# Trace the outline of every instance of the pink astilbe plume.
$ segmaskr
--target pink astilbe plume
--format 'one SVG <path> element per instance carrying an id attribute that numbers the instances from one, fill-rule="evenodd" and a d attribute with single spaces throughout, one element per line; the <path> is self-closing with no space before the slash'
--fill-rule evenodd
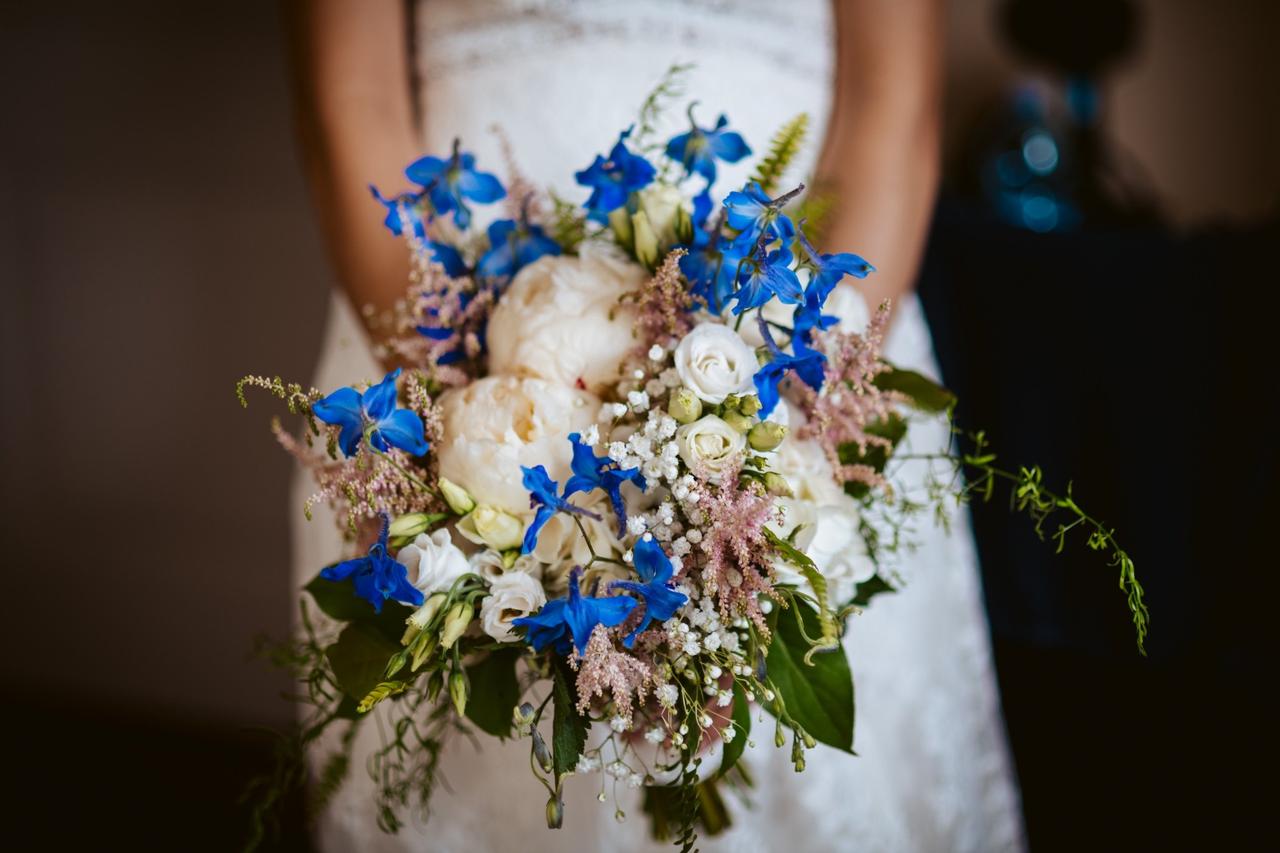
<path id="1" fill-rule="evenodd" d="M 630 725 L 634 708 L 644 703 L 653 678 L 653 671 L 649 664 L 634 654 L 617 650 L 608 630 L 599 624 L 593 631 L 584 653 L 576 660 L 570 660 L 578 669 L 576 684 L 578 696 L 577 710 L 584 715 L 594 699 L 604 699 L 607 690 L 614 704 L 615 712 Z"/>
<path id="2" fill-rule="evenodd" d="M 689 311 L 693 305 L 693 298 L 683 283 L 678 264 L 681 257 L 688 252 L 684 249 L 675 249 L 668 254 L 653 276 L 635 293 L 636 315 L 633 326 L 633 334 L 637 340 L 639 352 L 646 352 L 655 344 L 667 346 L 684 337 L 693 326 Z"/>
<path id="3" fill-rule="evenodd" d="M 826 356 L 825 379 L 821 392 L 815 392 L 807 386 L 797 384 L 798 403 L 809 420 L 797 431 L 800 437 L 814 439 L 821 445 L 830 462 L 837 482 L 858 482 L 874 488 L 884 484 L 884 477 L 866 464 L 844 464 L 840 458 L 840 446 L 853 444 L 864 454 L 871 447 L 893 448 L 889 440 L 866 431 L 871 424 L 887 419 L 905 399 L 900 393 L 879 389 L 874 382 L 877 375 L 890 369 L 881 359 L 884 336 L 889 320 L 889 305 L 887 301 L 882 304 L 862 335 L 831 330 L 814 334 L 815 348 Z"/>
<path id="4" fill-rule="evenodd" d="M 738 466 L 722 472 L 719 484 L 709 482 L 704 471 L 695 471 L 702 497 L 697 506 L 704 518 L 698 527 L 704 532 L 699 547 L 704 556 L 702 578 L 704 590 L 716 598 L 721 618 L 727 621 L 738 616 L 749 617 L 766 637 L 769 633 L 759 597 L 779 598 L 771 583 L 772 569 L 764 556 L 772 552 L 764 533 L 765 526 L 777 513 L 776 502 L 754 481 L 739 483 Z"/>
<path id="5" fill-rule="evenodd" d="M 542 194 L 520 169 L 510 140 L 504 128 L 498 124 L 490 126 L 490 131 L 497 137 L 506 169 L 507 181 L 507 194 L 503 200 L 503 204 L 507 218 L 526 221 L 536 224 L 544 224 L 546 217 L 546 208 Z"/>

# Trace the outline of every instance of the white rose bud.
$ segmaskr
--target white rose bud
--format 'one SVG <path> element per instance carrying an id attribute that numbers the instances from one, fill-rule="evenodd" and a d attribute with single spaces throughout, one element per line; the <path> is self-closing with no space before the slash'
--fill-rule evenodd
<path id="1" fill-rule="evenodd" d="M 708 415 L 693 423 L 683 426 L 677 431 L 676 438 L 681 457 L 690 470 L 701 466 L 707 470 L 714 480 L 723 472 L 733 458 L 741 454 L 747 446 L 746 436 L 715 415 Z"/>
<path id="2" fill-rule="evenodd" d="M 765 452 L 774 450 L 781 444 L 787 433 L 787 427 L 772 421 L 765 421 L 756 424 L 749 429 L 748 440 L 752 448 L 759 451 Z"/>
<path id="3" fill-rule="evenodd" d="M 668 412 L 678 423 L 685 424 L 691 423 L 699 418 L 702 412 L 702 402 L 693 391 L 684 387 L 680 387 L 672 392 L 668 404 Z"/>
<path id="4" fill-rule="evenodd" d="M 427 595 L 437 592 L 447 592 L 456 580 L 469 571 L 468 560 L 458 547 L 453 544 L 451 536 L 447 529 L 440 529 L 431 534 L 419 534 L 413 542 L 400 550 L 395 559 L 409 569 L 409 582 Z"/>
<path id="5" fill-rule="evenodd" d="M 499 551 L 505 551 L 520 547 L 523 542 L 525 525 L 522 520 L 501 509 L 483 504 L 477 506 L 474 510 L 457 523 L 457 530 L 463 537 L 476 544 L 484 545 Z"/>
<path id="6" fill-rule="evenodd" d="M 514 570 L 492 580 L 489 594 L 481 603 L 480 615 L 482 628 L 487 635 L 500 642 L 517 642 L 520 638 L 513 630 L 512 623 L 514 619 L 526 616 L 539 610 L 547 601 L 546 595 L 540 583 L 529 574 Z"/>
<path id="7" fill-rule="evenodd" d="M 438 477 L 438 484 L 442 496 L 450 509 L 459 515 L 465 515 L 473 510 L 476 505 L 474 498 L 464 489 L 445 477 Z"/>
<path id="8" fill-rule="evenodd" d="M 675 367 L 683 384 L 705 402 L 715 404 L 722 403 L 728 395 L 753 391 L 753 377 L 759 365 L 754 350 L 746 344 L 738 334 L 729 327 L 714 323 L 705 323 L 694 328 L 678 345 L 674 354 Z"/>

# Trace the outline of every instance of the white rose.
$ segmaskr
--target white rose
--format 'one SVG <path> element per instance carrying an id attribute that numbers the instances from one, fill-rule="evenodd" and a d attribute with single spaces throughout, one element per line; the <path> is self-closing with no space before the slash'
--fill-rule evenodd
<path id="1" fill-rule="evenodd" d="M 681 458 L 692 471 L 701 466 L 716 480 L 735 456 L 743 453 L 747 444 L 746 436 L 715 415 L 707 415 L 691 424 L 680 427 L 675 434 Z"/>
<path id="2" fill-rule="evenodd" d="M 647 279 L 647 272 L 608 246 L 584 243 L 579 256 L 545 256 L 520 271 L 496 307 L 488 324 L 489 368 L 491 373 L 538 377 L 572 387 L 581 380 L 589 390 L 598 393 L 618 380 L 622 361 L 635 344 L 631 334 L 634 308 L 618 300 L 625 294 L 639 289 Z"/>
<path id="3" fill-rule="evenodd" d="M 419 534 L 413 542 L 400 550 L 395 559 L 409 569 L 409 581 L 426 595 L 436 592 L 447 592 L 458 578 L 469 571 L 467 558 L 458 547 L 453 544 L 451 536 L 447 529 L 440 529 L 431 534 Z"/>
<path id="4" fill-rule="evenodd" d="M 797 525 L 804 525 L 796 538 L 796 545 L 811 559 L 827 581 L 829 603 L 834 607 L 839 607 L 851 600 L 858 585 L 876 574 L 876 565 L 871 559 L 860 531 L 860 515 L 857 504 L 846 495 L 837 504 L 821 505 L 808 501 L 786 499 L 781 502 L 786 509 L 784 523 L 770 525 L 780 535 L 787 536 Z M 774 565 L 776 581 L 811 589 L 807 579 L 789 563 L 779 560 Z"/>
<path id="5" fill-rule="evenodd" d="M 729 395 L 747 393 L 754 390 L 753 377 L 759 366 L 754 350 L 730 327 L 716 323 L 705 323 L 696 327 L 681 340 L 674 353 L 675 368 L 683 384 L 705 402 L 719 404 Z"/>
<path id="6" fill-rule="evenodd" d="M 512 631 L 514 619 L 527 616 L 541 608 L 548 601 L 539 581 L 525 572 L 511 571 L 491 580 L 489 595 L 482 600 L 480 611 L 481 626 L 485 633 L 499 642 L 515 642 L 521 638 Z"/>
<path id="7" fill-rule="evenodd" d="M 440 474 L 465 488 L 480 504 L 487 504 L 527 518 L 529 511 L 529 494 L 523 487 L 521 466 L 544 465 L 552 479 L 562 482 L 569 475 L 572 450 L 567 434 L 585 429 L 594 422 L 601 401 L 590 393 L 537 379 L 492 375 L 440 396 L 444 438 L 436 448 Z"/>

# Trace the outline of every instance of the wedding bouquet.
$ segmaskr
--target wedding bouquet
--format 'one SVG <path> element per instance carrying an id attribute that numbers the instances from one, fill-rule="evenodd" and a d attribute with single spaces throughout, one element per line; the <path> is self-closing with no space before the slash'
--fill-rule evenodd
<path id="1" fill-rule="evenodd" d="M 805 132 L 803 116 L 782 127 L 746 185 L 714 199 L 718 162 L 737 163 L 753 153 L 724 117 L 700 127 L 690 109 L 690 129 L 665 142 L 653 140 L 651 110 L 575 177 L 590 193 L 583 206 L 542 195 L 509 164 L 506 187 L 457 142 L 446 157 L 423 157 L 405 170 L 415 189 L 385 197 L 386 226 L 408 243 L 415 266 L 407 297 L 390 318 L 379 354 L 398 367 L 366 387 L 322 391 L 255 376 L 241 382 L 276 393 L 306 422 L 301 440 L 277 422 L 276 435 L 315 475 L 318 490 L 307 504 L 330 503 L 356 554 L 323 568 L 306 588 L 301 639 L 278 652 L 298 669 L 314 708 L 296 742 L 306 748 L 330 725 L 356 726 L 380 704 L 407 721 L 378 760 L 380 823 L 393 832 L 401 809 L 431 795 L 442 738 L 460 728 L 530 742 L 532 773 L 547 790 L 547 825 L 560 826 L 566 777 L 597 770 L 646 791 L 646 810 L 689 844 L 703 788 L 732 773 L 752 732 L 753 706 L 774 719 L 767 738 L 789 749 L 797 771 L 816 742 L 852 752 L 855 691 L 840 640 L 846 620 L 899 583 L 891 558 L 902 542 L 902 519 L 924 508 L 898 494 L 886 474 L 912 416 L 945 417 L 954 401 L 944 388 L 881 357 L 890 307 L 868 311 L 856 291 L 840 282 L 874 272 L 863 258 L 814 245 L 823 204 L 779 183 Z M 1131 563 L 1106 530 L 1065 497 L 1045 492 L 1036 469 L 1006 475 L 980 443 L 970 454 L 938 454 L 952 475 L 933 484 L 937 504 L 1010 477 L 1018 504 L 1038 521 L 1062 510 L 1089 529 L 1091 546 L 1112 551 L 1142 639 L 1146 617 Z M 341 780 L 352 737 L 316 776 L 321 797 Z M 503 202 L 507 214 L 476 228 L 472 205 Z M 268 801 L 306 774 L 264 782 Z"/>

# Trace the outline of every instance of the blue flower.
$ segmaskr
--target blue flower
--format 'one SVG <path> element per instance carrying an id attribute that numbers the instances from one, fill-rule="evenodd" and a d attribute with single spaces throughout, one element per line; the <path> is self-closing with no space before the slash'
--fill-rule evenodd
<path id="1" fill-rule="evenodd" d="M 782 213 L 782 206 L 803 189 L 803 185 L 775 199 L 769 199 L 757 182 L 751 182 L 741 191 L 734 191 L 727 196 L 724 203 L 729 226 L 740 232 L 735 242 L 745 252 L 749 252 L 752 246 L 762 240 L 765 245 L 777 240 L 787 244 L 795 237 L 795 228 L 790 218 Z"/>
<path id="2" fill-rule="evenodd" d="M 356 594 L 370 602 L 376 613 L 380 613 L 385 600 L 392 599 L 417 606 L 423 603 L 424 597 L 422 592 L 409 583 L 407 568 L 387 554 L 389 519 L 384 513 L 379 538 L 370 548 L 366 556 L 345 561 L 323 569 L 320 574 L 323 579 L 335 582 L 340 582 L 354 576 L 353 586 Z"/>
<path id="3" fill-rule="evenodd" d="M 482 203 L 490 203 L 505 197 L 505 190 L 494 175 L 475 170 L 475 155 L 459 151 L 459 142 L 455 139 L 453 154 L 447 159 L 431 156 L 421 158 L 408 166 L 405 171 L 407 178 L 424 187 L 424 193 L 430 200 L 435 213 L 442 215 L 453 211 L 455 225 L 464 229 L 469 226 L 471 213 L 464 200 Z"/>
<path id="4" fill-rule="evenodd" d="M 402 371 L 398 368 L 386 375 L 382 382 L 371 387 L 362 394 L 349 387 L 339 389 L 311 406 L 313 414 L 323 422 L 341 426 L 339 445 L 347 457 L 354 456 L 367 430 L 371 446 L 377 451 L 387 452 L 390 447 L 396 447 L 416 456 L 424 455 L 430 447 L 425 439 L 423 423 L 417 414 L 409 410 L 396 408 L 396 380 Z"/>
<path id="5" fill-rule="evenodd" d="M 713 312 L 720 313 L 733 295 L 740 262 L 744 256 L 733 244 L 716 233 L 700 229 L 695 231 L 693 243 L 688 252 L 679 259 L 679 268 L 690 282 L 693 294 L 704 300 Z"/>
<path id="6" fill-rule="evenodd" d="M 534 518 L 526 530 L 522 546 L 522 554 L 529 554 L 535 549 L 541 529 L 557 512 L 564 511 L 599 520 L 599 515 L 569 503 L 567 499 L 570 493 L 566 490 L 563 496 L 558 493 L 558 483 L 551 479 L 544 466 L 540 465 L 531 468 L 522 466 L 524 488 L 530 492 L 530 506 L 536 510 Z"/>
<path id="7" fill-rule="evenodd" d="M 539 653 L 550 644 L 558 654 L 566 655 L 571 651 L 570 640 L 580 653 L 584 652 L 591 635 L 597 625 L 612 627 L 622 623 L 638 604 L 629 596 L 596 597 L 582 596 L 579 586 L 583 571 L 576 567 L 569 572 L 567 597 L 548 601 L 537 614 L 513 620 L 513 625 L 526 627 L 526 641 Z"/>
<path id="8" fill-rule="evenodd" d="M 456 278 L 465 275 L 467 271 L 466 265 L 457 249 L 445 243 L 432 240 L 427 237 L 426 223 L 422 217 L 420 207 L 424 194 L 402 193 L 390 198 L 383 197 L 374 185 L 369 186 L 374 197 L 388 209 L 383 223 L 395 236 L 401 236 L 407 227 L 422 242 L 430 253 L 432 260 L 441 265 L 448 276 Z"/>
<path id="9" fill-rule="evenodd" d="M 735 316 L 746 310 L 760 307 L 776 296 L 782 303 L 795 304 L 802 300 L 803 293 L 797 274 L 789 268 L 793 258 L 789 250 L 784 246 L 766 254 L 760 252 L 742 266 L 738 276 L 739 289 L 733 294 L 736 301 L 733 310 Z"/>
<path id="10" fill-rule="evenodd" d="M 808 287 L 817 291 L 817 300 L 822 304 L 842 278 L 846 275 L 861 279 L 876 269 L 860 256 L 850 253 L 824 254 L 816 251 L 802 231 L 798 231 L 797 236 L 810 260 L 806 264 L 813 269 L 813 274 Z"/>
<path id="11" fill-rule="evenodd" d="M 643 188 L 652 182 L 656 174 L 654 167 L 642 157 L 631 153 L 624 143 L 632 131 L 628 127 L 619 137 L 608 158 L 598 155 L 588 168 L 575 173 L 576 182 L 593 190 L 585 205 L 591 219 L 601 222 L 606 221 L 608 213 L 625 205 L 630 194 Z"/>
<path id="12" fill-rule="evenodd" d="M 667 156 L 683 165 L 687 176 L 696 173 L 705 177 L 708 187 L 716 180 L 716 159 L 734 164 L 752 152 L 738 132 L 725 129 L 728 123 L 727 117 L 722 114 L 713 129 L 700 129 L 692 119 L 693 104 L 689 109 L 689 116 L 692 127 L 690 131 L 676 136 L 669 141 L 666 150 Z"/>
<path id="13" fill-rule="evenodd" d="M 611 584 L 610 589 L 625 589 L 640 596 L 644 600 L 645 610 L 640 621 L 624 640 L 624 645 L 630 649 L 636 637 L 653 622 L 664 622 L 674 616 L 677 610 L 687 602 L 687 596 L 671 588 L 670 584 L 673 574 L 673 567 L 669 559 L 655 539 L 647 535 L 637 541 L 633 549 L 633 564 L 642 582 L 618 581 Z"/>
<path id="14" fill-rule="evenodd" d="M 580 434 L 575 432 L 568 436 L 573 445 L 572 476 L 565 484 L 564 498 L 579 492 L 589 492 L 596 488 L 602 489 L 607 495 L 614 509 L 619 528 L 619 538 L 625 535 L 626 520 L 625 507 L 620 490 L 622 483 L 631 482 L 643 491 L 648 486 L 638 468 L 622 469 L 607 456 L 597 457 L 588 445 L 580 441 Z"/>
<path id="15" fill-rule="evenodd" d="M 812 331 L 817 330 L 824 330 L 836 324 L 839 320 L 837 316 L 822 314 L 826 296 L 812 280 L 806 288 L 804 301 L 795 310 L 793 316 L 792 337 L 807 347 L 812 343 Z"/>
<path id="16" fill-rule="evenodd" d="M 753 380 L 761 406 L 759 417 L 766 418 L 775 408 L 779 400 L 778 386 L 788 371 L 794 371 L 799 378 L 815 390 L 821 390 L 825 377 L 823 368 L 826 358 L 821 353 L 803 346 L 797 342 L 793 347 L 797 353 L 793 355 L 778 351 L 775 346 L 771 346 L 772 360 L 760 368 L 754 376 Z M 766 338 L 766 342 L 772 344 L 772 338 Z"/>
<path id="17" fill-rule="evenodd" d="M 512 277 L 523 267 L 546 255 L 561 255 L 561 247 L 539 226 L 508 219 L 493 222 L 488 229 L 490 248 L 481 258 L 477 265 L 477 273 L 482 279 L 502 279 Z"/>

